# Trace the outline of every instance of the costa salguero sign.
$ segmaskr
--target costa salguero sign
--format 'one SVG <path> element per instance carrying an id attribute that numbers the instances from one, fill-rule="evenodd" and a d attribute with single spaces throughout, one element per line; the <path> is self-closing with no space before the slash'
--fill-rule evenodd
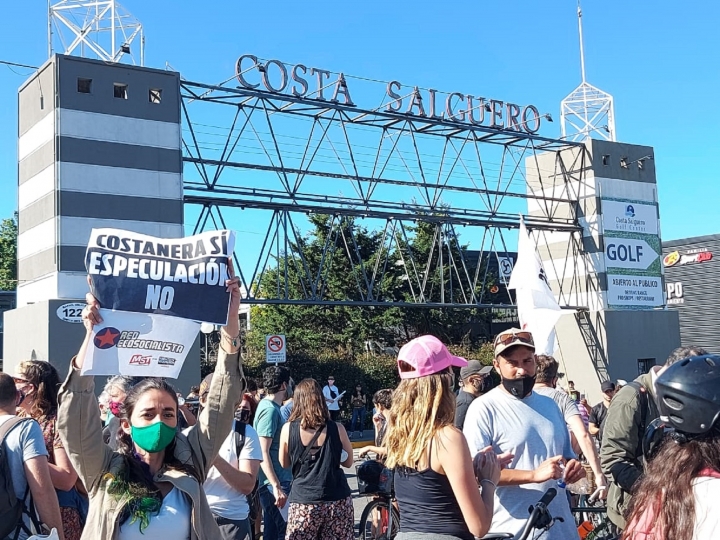
<path id="1" fill-rule="evenodd" d="M 513 103 L 456 92 L 445 94 L 433 89 L 423 90 L 416 86 L 408 93 L 401 92 L 403 86 L 398 80 L 387 83 L 386 94 L 390 101 L 385 106 L 385 111 L 419 117 L 528 133 L 535 134 L 540 130 L 542 116 L 534 105 L 521 106 Z M 291 95 L 298 98 L 307 98 L 354 107 L 350 89 L 343 73 L 335 74 L 330 71 L 298 64 L 291 66 L 277 60 L 262 61 L 254 55 L 246 54 L 239 57 L 236 64 L 236 77 L 241 86 L 248 89 L 263 89 L 273 93 Z"/>

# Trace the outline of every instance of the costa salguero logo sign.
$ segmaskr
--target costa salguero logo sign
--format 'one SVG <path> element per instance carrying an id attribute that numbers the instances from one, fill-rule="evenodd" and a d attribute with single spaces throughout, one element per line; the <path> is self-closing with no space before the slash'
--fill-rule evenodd
<path id="1" fill-rule="evenodd" d="M 397 80 L 387 83 L 386 94 L 389 99 L 384 108 L 386 112 L 399 113 L 422 118 L 440 120 L 472 125 L 481 125 L 493 128 L 535 134 L 540 130 L 542 116 L 534 105 L 521 106 L 513 103 L 457 92 L 445 94 L 433 89 L 423 90 L 416 86 L 409 92 L 402 92 L 403 85 Z M 236 77 L 241 86 L 248 89 L 262 89 L 274 93 L 329 102 L 354 107 L 350 88 L 343 73 L 335 74 L 330 71 L 298 64 L 292 66 L 277 60 L 262 61 L 254 55 L 246 54 L 239 57 L 236 63 Z"/>

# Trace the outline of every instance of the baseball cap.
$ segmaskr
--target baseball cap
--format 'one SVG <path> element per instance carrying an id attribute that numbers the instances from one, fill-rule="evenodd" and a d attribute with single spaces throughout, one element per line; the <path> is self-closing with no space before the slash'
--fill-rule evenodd
<path id="1" fill-rule="evenodd" d="M 486 375 L 493 370 L 493 366 L 485 366 L 477 360 L 469 360 L 466 366 L 460 369 L 460 379 L 463 380 L 475 374 Z"/>
<path id="2" fill-rule="evenodd" d="M 527 347 L 535 351 L 534 341 L 531 333 L 517 328 L 511 328 L 497 335 L 494 342 L 494 353 L 496 358 L 509 348 L 520 345 Z"/>
<path id="3" fill-rule="evenodd" d="M 434 374 L 442 371 L 450 366 L 463 367 L 469 365 L 466 359 L 452 355 L 444 344 L 437 338 L 431 335 L 424 335 L 411 340 L 400 349 L 398 356 L 399 375 L 401 379 L 417 378 Z M 406 363 L 413 369 L 409 370 L 401 370 L 399 363 L 402 361 Z"/>
<path id="4" fill-rule="evenodd" d="M 605 381 L 601 383 L 601 390 L 603 393 L 611 391 L 614 391 L 616 388 L 616 384 L 611 381 Z"/>

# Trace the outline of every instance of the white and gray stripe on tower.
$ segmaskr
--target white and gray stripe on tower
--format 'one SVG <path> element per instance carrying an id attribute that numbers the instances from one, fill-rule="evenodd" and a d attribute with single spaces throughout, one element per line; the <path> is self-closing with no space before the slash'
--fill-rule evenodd
<path id="1" fill-rule="evenodd" d="M 85 278 L 84 253 L 92 228 L 115 227 L 160 237 L 179 237 L 183 235 L 183 203 L 179 76 L 174 72 L 109 63 L 71 56 L 56 55 L 43 65 L 19 90 L 18 161 L 18 197 L 19 219 L 18 259 L 18 306 L 49 299 L 82 298 L 87 290 Z"/>

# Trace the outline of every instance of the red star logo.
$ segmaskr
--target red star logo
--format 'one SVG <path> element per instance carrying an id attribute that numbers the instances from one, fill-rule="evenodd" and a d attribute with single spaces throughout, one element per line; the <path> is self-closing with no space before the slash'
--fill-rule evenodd
<path id="1" fill-rule="evenodd" d="M 96 335 L 94 339 L 94 344 L 97 348 L 102 349 L 107 349 L 112 347 L 116 345 L 119 337 L 121 333 L 116 329 L 111 327 L 107 327 L 99 331 Z"/>

